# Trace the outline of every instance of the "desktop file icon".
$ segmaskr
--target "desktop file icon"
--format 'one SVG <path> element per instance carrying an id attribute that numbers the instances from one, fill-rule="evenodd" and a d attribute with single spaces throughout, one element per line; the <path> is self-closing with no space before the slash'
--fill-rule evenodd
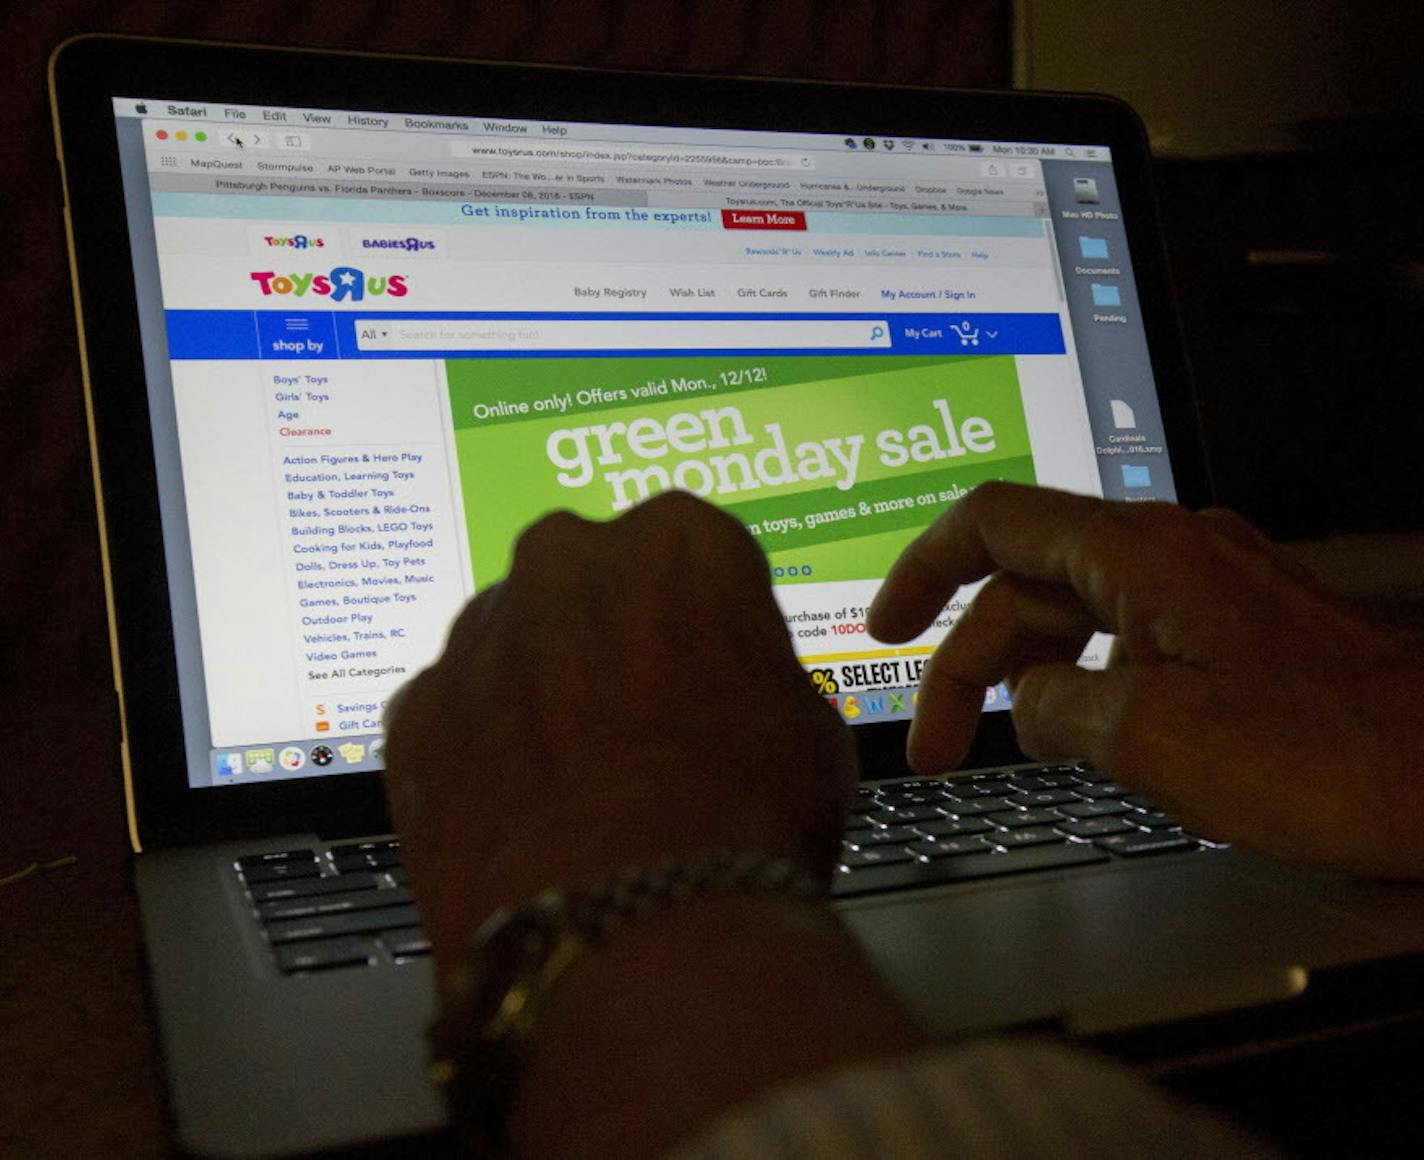
<path id="1" fill-rule="evenodd" d="M 1119 287 L 1111 284 L 1102 284 L 1092 283 L 1091 288 L 1093 304 L 1100 307 L 1121 307 L 1121 296 Z"/>
<path id="2" fill-rule="evenodd" d="M 1106 238 L 1087 236 L 1080 236 L 1078 240 L 1081 257 L 1086 260 L 1106 260 L 1110 257 Z"/>

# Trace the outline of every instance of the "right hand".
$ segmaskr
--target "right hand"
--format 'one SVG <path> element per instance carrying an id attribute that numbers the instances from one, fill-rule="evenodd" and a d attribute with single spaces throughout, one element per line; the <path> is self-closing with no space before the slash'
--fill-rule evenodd
<path id="1" fill-rule="evenodd" d="M 961 584 L 990 578 L 926 667 L 907 750 L 911 766 L 925 774 L 951 769 L 965 754 L 988 685 L 1009 679 L 1020 747 L 1038 760 L 1083 756 L 1173 813 L 1188 829 L 1267 854 L 1383 876 L 1424 878 L 1424 664 L 1325 596 L 1244 520 L 1223 512 L 1195 514 L 1169 504 L 1124 504 L 1009 484 L 987 484 L 950 508 L 902 554 L 869 611 L 868 628 L 879 640 L 902 642 L 923 632 Z M 1117 633 L 1113 660 L 1106 671 L 1087 671 L 1073 664 L 1092 631 Z"/>

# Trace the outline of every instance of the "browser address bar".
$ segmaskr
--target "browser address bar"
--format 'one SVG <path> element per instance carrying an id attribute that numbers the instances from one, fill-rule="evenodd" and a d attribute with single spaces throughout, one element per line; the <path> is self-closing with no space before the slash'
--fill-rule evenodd
<path id="1" fill-rule="evenodd" d="M 459 351 L 484 352 L 552 350 L 792 349 L 844 349 L 889 348 L 892 342 L 886 320 L 553 320 L 511 321 L 384 319 L 357 318 L 355 326 L 359 350 L 376 352 Z"/>
<path id="2" fill-rule="evenodd" d="M 549 162 L 606 165 L 642 165 L 673 168 L 686 167 L 735 168 L 749 170 L 813 170 L 817 166 L 812 154 L 747 148 L 659 146 L 643 144 L 507 143 L 491 143 L 456 140 L 451 143 L 451 155 L 493 161 Z"/>

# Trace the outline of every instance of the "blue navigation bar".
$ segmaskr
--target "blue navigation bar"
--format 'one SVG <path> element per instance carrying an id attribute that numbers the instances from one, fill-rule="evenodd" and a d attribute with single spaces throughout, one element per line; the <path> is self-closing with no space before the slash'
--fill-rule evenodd
<path id="1" fill-rule="evenodd" d="M 456 312 L 213 310 L 168 310 L 166 314 L 170 357 L 175 360 L 424 359 L 589 357 L 620 357 L 729 354 L 767 356 L 797 354 L 966 355 L 1052 355 L 1066 353 L 1059 315 L 1052 313 L 935 313 L 823 314 Z M 865 322 L 872 344 L 862 347 L 728 348 L 642 349 L 396 350 L 363 350 L 356 331 L 357 323 L 460 321 L 499 323 L 571 321 L 616 323 L 632 321 L 701 322 L 817 321 Z"/>

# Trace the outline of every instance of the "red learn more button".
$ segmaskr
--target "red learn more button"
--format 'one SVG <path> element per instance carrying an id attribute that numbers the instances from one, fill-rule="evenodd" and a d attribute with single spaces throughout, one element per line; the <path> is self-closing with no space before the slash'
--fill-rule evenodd
<path id="1" fill-rule="evenodd" d="M 807 230 L 805 212 L 766 209 L 752 210 L 723 209 L 721 212 L 724 229 Z"/>

